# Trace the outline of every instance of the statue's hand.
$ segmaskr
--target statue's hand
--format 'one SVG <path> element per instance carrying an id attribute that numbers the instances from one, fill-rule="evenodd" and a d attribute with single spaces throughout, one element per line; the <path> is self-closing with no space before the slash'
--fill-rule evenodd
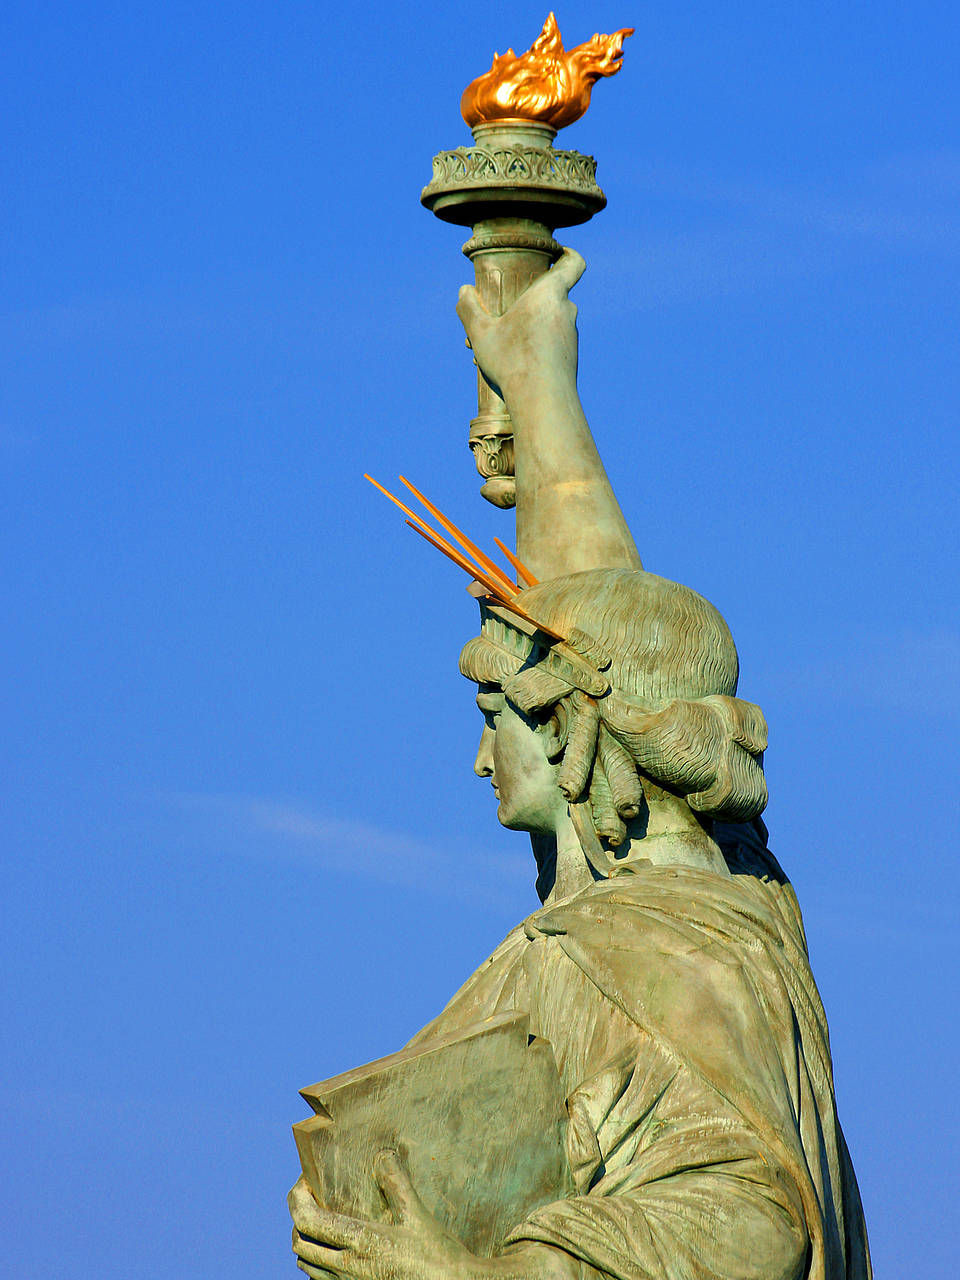
<path id="1" fill-rule="evenodd" d="M 302 1177 L 288 1195 L 288 1206 L 294 1222 L 293 1249 L 298 1258 L 298 1267 L 315 1280 L 328 1280 L 329 1274 L 351 1280 L 474 1280 L 484 1271 L 483 1261 L 445 1231 L 424 1207 L 394 1152 L 381 1152 L 375 1160 L 374 1174 L 393 1217 L 393 1223 L 377 1223 L 355 1219 L 320 1207 Z"/>
<path id="2" fill-rule="evenodd" d="M 575 386 L 577 365 L 576 307 L 567 296 L 585 270 L 585 262 L 579 254 L 567 248 L 549 271 L 535 281 L 500 318 L 485 309 L 475 286 L 462 286 L 456 310 L 483 374 L 510 405 L 511 398 L 522 392 L 524 380 L 535 374 L 542 374 L 563 384 Z"/>

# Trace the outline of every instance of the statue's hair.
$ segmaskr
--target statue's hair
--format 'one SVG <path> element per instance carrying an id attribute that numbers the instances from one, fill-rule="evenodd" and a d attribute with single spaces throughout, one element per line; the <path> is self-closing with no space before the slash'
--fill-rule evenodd
<path id="1" fill-rule="evenodd" d="M 558 778 L 559 787 L 571 803 L 588 797 L 596 834 L 614 846 L 625 837 L 625 823 L 636 817 L 643 802 L 643 776 L 685 797 L 692 809 L 708 817 L 736 823 L 758 816 L 767 802 L 761 755 L 768 739 L 761 709 L 735 697 L 739 665 L 731 634 L 719 612 L 693 590 L 638 570 L 592 570 L 536 585 L 517 597 L 531 616 L 562 634 L 576 636 L 576 648 L 601 664 L 612 688 L 603 696 L 594 699 L 550 670 L 535 647 L 524 656 L 504 646 L 500 626 L 497 641 L 484 634 L 468 642 L 461 655 L 460 671 L 475 682 L 499 684 L 509 701 L 528 716 L 557 710 L 563 718 L 565 743 Z"/>
<path id="2" fill-rule="evenodd" d="M 735 694 L 738 680 L 738 660 L 733 638 L 721 614 L 707 600 L 689 588 L 643 571 L 626 568 L 582 572 L 544 582 L 523 592 L 518 599 L 532 616 L 565 636 L 578 631 L 591 639 L 597 654 L 611 657 L 617 688 L 658 704 L 667 698 L 703 696 L 708 693 Z"/>

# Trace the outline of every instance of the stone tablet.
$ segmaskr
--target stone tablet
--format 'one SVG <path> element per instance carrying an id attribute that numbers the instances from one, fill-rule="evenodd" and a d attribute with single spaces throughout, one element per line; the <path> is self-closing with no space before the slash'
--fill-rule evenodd
<path id="1" fill-rule="evenodd" d="M 375 1061 L 300 1091 L 317 1115 L 292 1126 L 304 1174 L 320 1204 L 355 1217 L 383 1221 L 389 1215 L 371 1171 L 375 1155 L 386 1148 L 397 1151 L 427 1209 L 474 1253 L 491 1256 L 508 1232 L 538 1207 L 569 1195 L 573 1187 L 565 1153 L 566 1112 L 551 1047 L 545 1039 L 529 1037 L 527 1017 L 510 1013 L 496 1016 L 461 1031 Z"/>

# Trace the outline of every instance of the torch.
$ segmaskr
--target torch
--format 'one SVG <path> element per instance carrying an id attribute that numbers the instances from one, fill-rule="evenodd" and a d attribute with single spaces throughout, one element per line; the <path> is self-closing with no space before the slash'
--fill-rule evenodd
<path id="1" fill-rule="evenodd" d="M 570 51 L 564 50 L 556 19 L 551 12 L 539 37 L 524 55 L 495 55 L 490 71 L 472 82 L 463 93 L 461 111 L 473 134 L 474 146 L 441 152 L 434 157 L 432 182 L 422 190 L 421 202 L 443 221 L 473 228 L 462 250 L 474 265 L 477 289 L 488 312 L 500 316 L 562 252 L 552 233 L 558 228 L 585 223 L 607 203 L 596 181 L 596 160 L 575 151 L 555 150 L 552 144 L 559 129 L 576 121 L 588 109 L 593 83 L 620 70 L 623 41 L 634 29 L 599 35 Z M 483 482 L 481 494 L 499 508 L 515 506 L 513 431 L 506 405 L 478 370 L 478 410 L 469 427 L 469 444 Z"/>

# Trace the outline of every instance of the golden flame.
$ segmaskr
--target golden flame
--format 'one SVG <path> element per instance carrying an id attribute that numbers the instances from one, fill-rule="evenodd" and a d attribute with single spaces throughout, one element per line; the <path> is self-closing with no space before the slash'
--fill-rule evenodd
<path id="1" fill-rule="evenodd" d="M 468 125 L 497 120 L 520 120 L 543 122 L 558 130 L 578 120 L 589 107 L 592 86 L 599 78 L 614 75 L 621 69 L 623 40 L 635 30 L 627 27 L 611 35 L 595 34 L 592 39 L 568 52 L 564 48 L 555 16 L 551 11 L 540 35 L 525 54 L 518 56 L 510 48 L 504 56 L 495 54 L 490 71 L 473 81 L 465 90 L 461 102 L 461 112 Z"/>

